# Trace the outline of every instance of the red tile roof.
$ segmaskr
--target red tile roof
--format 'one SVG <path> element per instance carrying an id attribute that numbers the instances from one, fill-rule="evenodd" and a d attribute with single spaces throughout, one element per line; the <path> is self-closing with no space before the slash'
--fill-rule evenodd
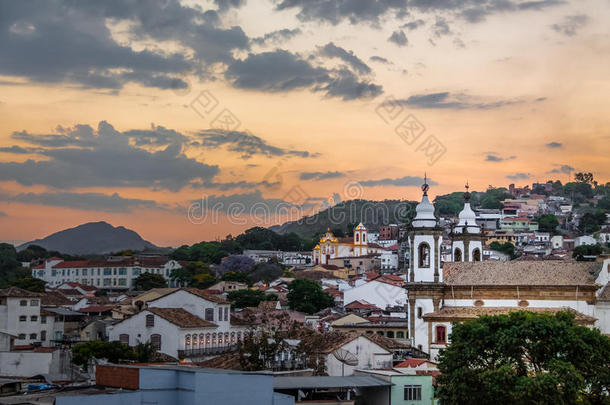
<path id="1" fill-rule="evenodd" d="M 367 309 L 376 310 L 380 310 L 382 309 L 373 304 L 367 302 L 363 300 L 359 301 L 360 300 L 357 300 L 345 305 L 345 309 Z"/>
<path id="2" fill-rule="evenodd" d="M 182 328 L 214 327 L 218 325 L 200 318 L 181 308 L 164 308 L 148 307 L 146 310 Z"/>
<path id="3" fill-rule="evenodd" d="M 105 312 L 110 311 L 115 308 L 115 305 L 93 305 L 78 310 L 78 312 L 90 313 L 93 312 Z"/>
<path id="4" fill-rule="evenodd" d="M 410 358 L 394 366 L 394 368 L 415 368 L 420 366 L 430 361 L 425 359 Z"/>

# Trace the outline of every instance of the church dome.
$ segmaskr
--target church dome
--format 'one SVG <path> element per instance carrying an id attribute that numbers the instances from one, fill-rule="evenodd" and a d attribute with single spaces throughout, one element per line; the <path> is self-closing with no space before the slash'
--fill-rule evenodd
<path id="1" fill-rule="evenodd" d="M 414 227 L 420 228 L 424 227 L 428 228 L 432 228 L 437 226 L 437 220 L 434 214 L 435 209 L 433 205 L 429 200 L 427 194 L 429 187 L 427 183 L 426 178 L 424 185 L 422 185 L 423 196 L 421 201 L 416 207 L 416 215 L 412 223 L 413 228 Z"/>
<path id="2" fill-rule="evenodd" d="M 458 224 L 454 230 L 454 233 L 479 233 L 480 229 L 476 222 L 476 214 L 472 209 L 469 202 L 470 198 L 470 194 L 468 191 L 469 187 L 466 183 L 466 191 L 464 194 L 464 199 L 465 201 L 463 210 L 459 214 L 459 220 Z"/>

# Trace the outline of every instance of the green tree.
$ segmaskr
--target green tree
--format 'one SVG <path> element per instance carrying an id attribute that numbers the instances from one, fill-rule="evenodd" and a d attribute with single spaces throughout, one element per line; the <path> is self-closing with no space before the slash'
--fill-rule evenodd
<path id="1" fill-rule="evenodd" d="M 132 348 L 118 341 L 109 342 L 103 341 L 91 341 L 89 342 L 81 343 L 74 346 L 72 350 L 72 362 L 82 366 L 86 371 L 89 360 L 93 358 L 98 359 L 106 359 L 110 362 L 115 363 L 122 360 L 133 360 L 135 357 Z"/>
<path id="2" fill-rule="evenodd" d="M 601 210 L 597 210 L 594 212 L 585 212 L 579 220 L 578 229 L 584 234 L 589 234 L 598 231 L 605 222 L 606 221 L 606 217 L 605 213 Z"/>
<path id="3" fill-rule="evenodd" d="M 264 263 L 258 263 L 254 268 L 252 272 L 248 274 L 248 278 L 251 284 L 262 281 L 267 283 L 276 279 L 283 275 L 283 270 L 281 266 L 276 263 L 270 262 Z"/>
<path id="4" fill-rule="evenodd" d="M 608 211 L 610 211 L 610 195 L 606 195 L 606 196 L 599 200 L 597 204 L 597 208 L 601 210 Z"/>
<path id="5" fill-rule="evenodd" d="M 496 241 L 490 243 L 489 248 L 496 251 L 503 253 L 510 256 L 512 258 L 516 257 L 515 256 L 515 246 L 510 242 L 501 243 Z"/>
<path id="6" fill-rule="evenodd" d="M 325 292 L 322 289 L 316 282 L 304 279 L 296 279 L 289 284 L 289 291 L 287 296 L 290 309 L 311 314 L 333 305 L 333 298 Z"/>
<path id="7" fill-rule="evenodd" d="M 217 279 L 212 275 L 210 267 L 208 264 L 201 262 L 191 262 L 183 267 L 173 270 L 170 274 L 170 278 L 176 285 L 181 286 L 200 288 L 206 288 L 216 283 Z"/>
<path id="8" fill-rule="evenodd" d="M 568 312 L 561 312 L 555 315 L 533 313 L 525 311 L 516 311 L 508 315 L 482 316 L 475 320 L 454 324 L 451 335 L 451 344 L 439 356 L 439 367 L 441 374 L 437 379 L 439 400 L 443 404 L 538 404 L 542 405 L 571 404 L 609 404 L 608 392 L 610 388 L 610 339 L 604 336 L 597 330 L 577 325 L 572 314 Z"/>
<path id="9" fill-rule="evenodd" d="M 34 292 L 43 293 L 45 292 L 45 283 L 42 279 L 34 278 L 29 276 L 25 276 L 27 277 L 17 279 L 9 284 L 10 285 L 26 290 Z"/>
<path id="10" fill-rule="evenodd" d="M 134 289 L 140 291 L 146 291 L 155 288 L 163 288 L 167 287 L 167 283 L 165 279 L 162 275 L 158 274 L 150 273 L 145 272 L 140 274 L 134 281 Z"/>
<path id="11" fill-rule="evenodd" d="M 134 356 L 136 361 L 141 363 L 145 363 L 153 361 L 157 355 L 157 348 L 150 341 L 145 343 L 140 343 L 135 346 L 134 352 Z"/>
<path id="12" fill-rule="evenodd" d="M 244 272 L 227 272 L 222 275 L 221 280 L 224 281 L 232 281 L 236 282 L 249 283 L 248 276 L 248 274 Z"/>
<path id="13" fill-rule="evenodd" d="M 277 301 L 278 297 L 274 294 L 266 294 L 262 291 L 258 290 L 242 289 L 243 290 L 232 291 L 228 293 L 228 298 L 232 303 L 234 307 L 239 308 L 254 307 L 258 306 L 260 302 L 267 301 Z"/>
<path id="14" fill-rule="evenodd" d="M 544 232 L 555 233 L 556 228 L 560 224 L 556 216 L 551 214 L 545 214 L 540 216 L 537 220 L 539 225 L 539 230 Z"/>
<path id="15" fill-rule="evenodd" d="M 572 255 L 577 261 L 581 261 L 585 260 L 585 256 L 599 256 L 603 252 L 603 248 L 599 243 L 594 245 L 582 245 L 574 248 Z"/>

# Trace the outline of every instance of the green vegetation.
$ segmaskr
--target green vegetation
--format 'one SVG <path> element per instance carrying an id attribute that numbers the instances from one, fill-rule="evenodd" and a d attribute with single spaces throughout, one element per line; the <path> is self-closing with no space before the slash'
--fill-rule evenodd
<path id="1" fill-rule="evenodd" d="M 192 262 L 187 265 L 178 269 L 171 270 L 170 279 L 178 285 L 185 287 L 190 287 L 206 289 L 207 288 L 218 282 L 218 280 L 212 273 L 209 265 L 202 262 Z"/>
<path id="2" fill-rule="evenodd" d="M 556 216 L 551 214 L 544 214 L 537 218 L 537 221 L 539 226 L 539 230 L 543 232 L 548 232 L 555 235 L 557 226 L 559 226 L 559 222 Z"/>
<path id="3" fill-rule="evenodd" d="M 309 314 L 315 313 L 323 309 L 333 305 L 333 299 L 330 295 L 323 291 L 320 285 L 312 281 L 304 279 L 296 279 L 289 284 L 289 291 L 287 296 L 290 309 Z"/>
<path id="4" fill-rule="evenodd" d="M 505 254 L 510 256 L 512 260 L 515 256 L 515 246 L 510 242 L 501 243 L 496 241 L 490 243 L 489 248 L 495 251 L 497 251 Z"/>
<path id="5" fill-rule="evenodd" d="M 606 220 L 606 213 L 602 210 L 596 210 L 593 212 L 585 212 L 579 220 L 578 228 L 581 233 L 585 234 L 590 234 L 594 232 L 599 231 Z"/>
<path id="6" fill-rule="evenodd" d="M 594 245 L 582 245 L 574 248 L 572 255 L 577 261 L 581 261 L 585 260 L 585 256 L 599 256 L 603 252 L 603 248 L 599 243 Z"/>
<path id="7" fill-rule="evenodd" d="M 243 290 L 232 291 L 228 293 L 228 298 L 232 303 L 235 308 L 239 308 L 254 307 L 258 306 L 260 302 L 267 301 L 277 301 L 278 297 L 274 294 L 266 294 L 262 291 L 258 290 L 243 289 Z"/>
<path id="8" fill-rule="evenodd" d="M 93 358 L 100 359 L 107 359 L 109 362 L 116 363 L 122 360 L 135 360 L 134 350 L 129 346 L 117 341 L 110 342 L 102 341 L 91 341 L 89 342 L 82 343 L 75 345 L 72 349 L 72 362 L 81 366 L 86 370 L 87 370 L 89 360 Z"/>
<path id="9" fill-rule="evenodd" d="M 518 311 L 507 315 L 483 316 L 475 320 L 454 324 L 451 335 L 451 345 L 440 354 L 439 367 L 441 374 L 437 379 L 439 397 L 441 404 L 568 404 L 610 404 L 610 339 L 596 330 L 577 325 L 572 314 L 568 312 L 561 312 L 555 315 Z"/>
<path id="10" fill-rule="evenodd" d="M 163 288 L 167 287 L 167 283 L 165 279 L 162 275 L 158 274 L 148 273 L 141 273 L 134 281 L 134 289 L 140 291 L 146 291 L 155 288 Z"/>

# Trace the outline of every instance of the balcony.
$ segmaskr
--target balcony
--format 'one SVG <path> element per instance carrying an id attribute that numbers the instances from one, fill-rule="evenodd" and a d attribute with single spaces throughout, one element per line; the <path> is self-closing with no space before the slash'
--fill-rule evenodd
<path id="1" fill-rule="evenodd" d="M 191 349 L 178 350 L 178 355 L 179 359 L 194 357 L 200 357 L 212 355 L 217 355 L 225 353 L 232 352 L 237 350 L 237 344 L 232 345 L 213 347 L 207 347 Z"/>

